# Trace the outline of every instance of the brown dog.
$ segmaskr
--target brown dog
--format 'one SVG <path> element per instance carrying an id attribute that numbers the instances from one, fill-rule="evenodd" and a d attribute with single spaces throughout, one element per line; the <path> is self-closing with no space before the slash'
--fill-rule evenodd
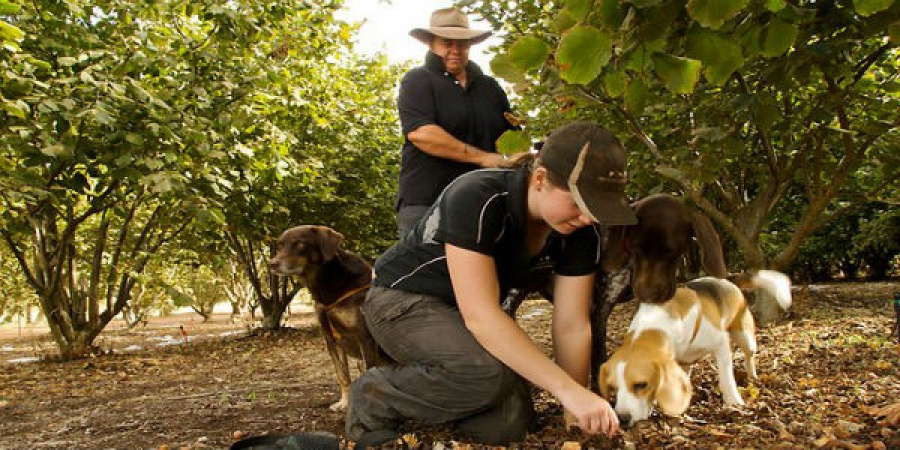
<path id="1" fill-rule="evenodd" d="M 640 200 L 632 204 L 638 220 L 636 225 L 610 227 L 607 231 L 603 264 L 595 279 L 591 312 L 592 334 L 592 386 L 597 377 L 597 370 L 606 359 L 606 332 L 608 319 L 615 305 L 637 297 L 643 302 L 660 303 L 669 299 L 675 293 L 678 266 L 690 249 L 693 241 L 697 243 L 702 256 L 702 263 L 707 275 L 722 278 L 727 275 L 719 237 L 709 219 L 698 211 L 686 205 L 672 195 L 656 194 Z M 506 298 L 503 308 L 512 316 L 525 297 L 524 293 L 517 293 Z M 546 298 L 551 298 L 552 294 L 544 293 Z"/>
<path id="2" fill-rule="evenodd" d="M 662 194 L 656 194 L 642 199 L 632 204 L 639 222 L 635 225 L 610 229 L 604 260 L 604 271 L 610 273 L 630 267 L 632 295 L 642 302 L 661 303 L 671 298 L 675 291 L 677 270 L 682 259 L 688 252 L 692 242 L 696 240 L 701 252 L 703 267 L 709 276 L 725 278 L 727 273 L 718 234 L 709 219 L 699 211 L 689 207 L 673 196 Z"/>
<path id="3" fill-rule="evenodd" d="M 336 374 L 341 390 L 341 399 L 330 406 L 331 410 L 343 410 L 347 408 L 350 382 L 348 355 L 355 358 L 362 359 L 367 369 L 386 362 L 386 356 L 382 354 L 367 329 L 360 310 L 361 305 L 365 299 L 372 277 L 372 267 L 359 256 L 339 248 L 344 236 L 332 229 L 324 226 L 298 226 L 284 231 L 277 241 L 276 254 L 270 261 L 271 271 L 280 276 L 298 276 L 309 290 L 315 303 L 315 309 Z"/>

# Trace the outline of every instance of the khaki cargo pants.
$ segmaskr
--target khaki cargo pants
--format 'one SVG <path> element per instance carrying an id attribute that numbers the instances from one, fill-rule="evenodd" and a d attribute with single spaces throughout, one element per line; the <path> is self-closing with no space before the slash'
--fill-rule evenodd
<path id="1" fill-rule="evenodd" d="M 458 309 L 435 297 L 373 286 L 362 309 L 372 336 L 397 363 L 393 366 L 371 368 L 351 385 L 350 402 L 346 423 L 347 437 L 354 441 L 367 431 L 394 430 L 406 419 L 432 424 L 455 422 L 459 430 L 481 443 L 502 444 L 523 439 L 534 423 L 534 409 L 529 386 L 525 380 L 486 351 L 465 326 Z"/>

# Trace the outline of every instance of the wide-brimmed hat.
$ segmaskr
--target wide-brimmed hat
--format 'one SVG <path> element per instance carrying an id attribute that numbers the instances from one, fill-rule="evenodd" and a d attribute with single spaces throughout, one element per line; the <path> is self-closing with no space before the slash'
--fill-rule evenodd
<path id="1" fill-rule="evenodd" d="M 492 34 L 492 31 L 486 30 L 474 30 L 469 28 L 469 20 L 463 12 L 455 7 L 449 7 L 436 10 L 432 13 L 428 28 L 416 28 L 410 31 L 411 36 L 428 45 L 429 45 L 433 36 L 456 40 L 466 40 L 472 45 L 482 42 Z"/>
<path id="2" fill-rule="evenodd" d="M 604 225 L 631 225 L 637 223 L 637 219 L 624 194 L 624 189 L 627 182 L 626 157 L 624 148 L 611 132 L 593 122 L 576 122 L 553 130 L 544 143 L 539 155 L 541 163 L 547 170 L 566 182 L 573 198 L 581 211 L 595 222 Z"/>

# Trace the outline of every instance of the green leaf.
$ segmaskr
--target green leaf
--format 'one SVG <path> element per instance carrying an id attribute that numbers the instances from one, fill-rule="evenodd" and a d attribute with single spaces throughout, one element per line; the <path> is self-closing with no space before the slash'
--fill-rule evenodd
<path id="1" fill-rule="evenodd" d="M 799 32 L 798 27 L 775 17 L 768 25 L 765 31 L 765 36 L 762 43 L 761 53 L 767 57 L 776 57 L 784 54 L 791 48 Z"/>
<path id="2" fill-rule="evenodd" d="M 132 155 L 127 153 L 120 156 L 114 160 L 114 164 L 118 167 L 125 167 L 129 165 L 135 161 Z"/>
<path id="3" fill-rule="evenodd" d="M 580 22 L 584 20 L 591 8 L 593 0 L 565 0 L 565 4 L 563 10 L 568 11 L 569 13 L 576 21 Z"/>
<path id="4" fill-rule="evenodd" d="M 560 76 L 566 81 L 573 84 L 587 84 L 597 77 L 610 59 L 612 54 L 612 38 L 608 35 L 593 27 L 587 26 L 576 26 L 569 30 L 562 38 L 557 49 L 556 59 L 560 69 Z"/>
<path id="5" fill-rule="evenodd" d="M 15 4 L 10 2 L 6 0 L 0 0 L 0 15 L 10 15 L 18 13 L 21 8 L 20 5 Z"/>
<path id="6" fill-rule="evenodd" d="M 895 22 L 890 24 L 888 28 L 889 39 L 891 43 L 895 44 L 900 44 L 900 22 Z"/>
<path id="7" fill-rule="evenodd" d="M 633 47 L 629 50 L 624 52 L 617 57 L 616 65 L 618 70 L 626 69 L 634 72 L 643 73 L 649 71 L 652 67 L 651 55 L 655 52 L 662 51 L 666 48 L 666 42 L 663 40 L 655 40 L 651 41 L 645 41 L 638 45 Z"/>
<path id="8" fill-rule="evenodd" d="M 143 136 L 137 133 L 130 132 L 128 133 L 127 133 L 125 137 L 126 141 L 134 145 L 138 145 L 139 146 L 143 144 L 144 142 Z"/>
<path id="9" fill-rule="evenodd" d="M 66 57 L 65 56 L 57 58 L 57 62 L 60 66 L 65 67 L 69 67 L 77 63 L 78 61 L 76 58 L 72 57 Z"/>
<path id="10" fill-rule="evenodd" d="M 667 166 L 658 166 L 654 171 L 667 178 L 675 180 L 683 180 L 685 177 L 683 172 L 679 169 Z"/>
<path id="11" fill-rule="evenodd" d="M 30 110 L 28 104 L 21 100 L 16 100 L 15 102 L 9 101 L 0 101 L 0 108 L 7 113 L 15 117 L 24 119 L 27 115 Z"/>
<path id="12" fill-rule="evenodd" d="M 606 29 L 618 29 L 624 17 L 624 15 L 619 0 L 599 0 L 599 8 L 600 22 Z"/>
<path id="13" fill-rule="evenodd" d="M 690 16 L 696 21 L 706 27 L 714 29 L 718 29 L 726 22 L 732 18 L 746 6 L 749 0 L 689 0 L 687 4 L 687 9 Z"/>
<path id="14" fill-rule="evenodd" d="M 626 88 L 625 97 L 625 106 L 627 111 L 633 114 L 638 115 L 642 113 L 646 105 L 648 90 L 644 82 L 640 79 L 632 79 Z"/>
<path id="15" fill-rule="evenodd" d="M 554 19 L 552 24 L 554 30 L 558 32 L 562 32 L 570 28 L 579 22 L 572 16 L 572 14 L 568 11 L 562 8 Z"/>
<path id="16" fill-rule="evenodd" d="M 504 155 L 512 155 L 530 150 L 532 145 L 530 136 L 525 132 L 521 130 L 508 130 L 497 140 L 497 148 L 498 152 Z"/>
<path id="17" fill-rule="evenodd" d="M 780 11 L 786 7 L 787 5 L 785 0 L 765 0 L 765 7 L 768 11 L 772 12 L 776 12 Z"/>
<path id="18" fill-rule="evenodd" d="M 671 92 L 678 94 L 687 94 L 692 92 L 699 78 L 702 65 L 698 60 L 687 58 L 679 57 L 666 53 L 660 52 L 656 52 L 651 56 L 656 73 Z"/>
<path id="19" fill-rule="evenodd" d="M 512 61 L 523 73 L 540 67 L 546 60 L 550 53 L 550 48 L 546 43 L 536 36 L 523 36 L 515 41 L 510 48 L 509 55 Z"/>
<path id="20" fill-rule="evenodd" d="M 54 157 L 67 156 L 69 153 L 67 149 L 64 145 L 58 143 L 42 148 L 40 152 L 48 156 Z"/>
<path id="21" fill-rule="evenodd" d="M 523 71 L 519 69 L 508 54 L 497 54 L 490 62 L 490 66 L 491 70 L 494 75 L 512 83 L 520 82 L 524 80 L 524 75 Z"/>
<path id="22" fill-rule="evenodd" d="M 756 123 L 759 128 L 766 131 L 770 130 L 773 126 L 783 115 L 776 105 L 775 99 L 769 95 L 759 95 L 750 106 Z"/>
<path id="23" fill-rule="evenodd" d="M 659 5 L 663 0 L 632 0 L 628 2 L 638 8 L 647 8 Z"/>
<path id="24" fill-rule="evenodd" d="M 713 127 L 702 127 L 692 131 L 692 134 L 697 137 L 708 142 L 717 142 L 722 140 L 729 136 L 728 131 L 720 127 L 711 126 Z"/>
<path id="25" fill-rule="evenodd" d="M 854 10 L 863 17 L 867 17 L 890 8 L 894 2 L 894 0 L 853 0 Z"/>
<path id="26" fill-rule="evenodd" d="M 0 42 L 5 41 L 18 42 L 22 40 L 25 34 L 22 30 L 15 26 L 9 24 L 4 21 L 0 20 Z"/>
<path id="27" fill-rule="evenodd" d="M 713 85 L 721 86 L 730 78 L 731 74 L 743 64 L 743 57 L 740 44 L 729 35 L 709 30 L 699 26 L 694 26 L 688 31 L 685 56 L 701 60 L 706 68 L 705 74 L 708 81 Z"/>
<path id="28" fill-rule="evenodd" d="M 603 84 L 607 94 L 611 97 L 619 97 L 626 91 L 626 81 L 624 71 L 614 71 L 606 74 L 602 77 Z"/>

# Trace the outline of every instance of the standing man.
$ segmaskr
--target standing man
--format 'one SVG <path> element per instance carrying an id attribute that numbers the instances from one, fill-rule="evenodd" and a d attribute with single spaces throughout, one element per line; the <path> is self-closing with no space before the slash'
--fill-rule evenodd
<path id="1" fill-rule="evenodd" d="M 510 113 L 510 105 L 506 94 L 494 78 L 484 74 L 476 64 L 470 61 L 468 54 L 471 46 L 483 42 L 492 32 L 469 29 L 469 20 L 458 8 L 444 8 L 432 12 L 429 28 L 414 28 L 409 34 L 429 47 L 424 64 L 409 71 L 401 80 L 398 102 L 399 115 L 405 140 L 403 145 L 397 204 L 399 234 L 401 238 L 414 226 L 447 185 L 459 175 L 481 167 L 498 167 L 504 159 L 496 150 L 496 141 L 506 130 L 515 128 L 506 118 Z"/>

